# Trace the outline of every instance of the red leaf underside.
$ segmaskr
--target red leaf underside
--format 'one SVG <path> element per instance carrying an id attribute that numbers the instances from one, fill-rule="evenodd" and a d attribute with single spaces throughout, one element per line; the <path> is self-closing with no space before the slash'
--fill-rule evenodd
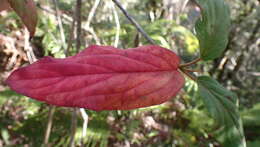
<path id="1" fill-rule="evenodd" d="M 14 91 L 40 101 L 55 105 L 69 107 L 80 107 L 98 111 L 101 110 L 127 110 L 160 104 L 175 96 L 182 87 L 184 83 L 184 77 L 178 72 L 179 59 L 177 55 L 169 50 L 158 46 L 152 45 L 144 46 L 125 50 L 119 49 L 109 46 L 99 46 L 93 45 L 76 55 L 63 59 L 57 59 L 50 57 L 46 57 L 28 66 L 16 70 L 10 75 L 6 82 Z"/>

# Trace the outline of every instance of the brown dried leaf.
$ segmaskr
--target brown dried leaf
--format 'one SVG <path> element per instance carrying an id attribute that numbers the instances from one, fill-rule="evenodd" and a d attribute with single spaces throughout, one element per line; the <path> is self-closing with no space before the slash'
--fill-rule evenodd
<path id="1" fill-rule="evenodd" d="M 1 0 L 0 4 L 1 2 L 0 8 L 0 12 L 6 10 L 10 9 L 10 4 L 9 6 L 8 0 Z"/>
<path id="2" fill-rule="evenodd" d="M 34 35 L 37 23 L 37 13 L 35 4 L 33 0 L 8 0 L 8 1 L 10 5 L 13 9 L 20 17 L 25 25 L 29 31 L 30 32 L 30 36 L 32 36 Z"/>

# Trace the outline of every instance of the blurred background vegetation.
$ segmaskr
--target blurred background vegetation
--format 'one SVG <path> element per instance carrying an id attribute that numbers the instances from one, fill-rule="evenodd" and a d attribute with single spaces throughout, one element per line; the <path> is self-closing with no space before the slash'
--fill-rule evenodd
<path id="1" fill-rule="evenodd" d="M 210 117 L 197 94 L 197 84 L 187 78 L 186 85 L 176 98 L 161 105 L 129 111 L 111 111 L 97 112 L 86 110 L 89 117 L 87 133 L 87 137 L 81 138 L 83 120 L 79 111 L 77 116 L 78 120 L 75 139 L 76 146 L 98 147 L 113 146 L 117 147 L 166 146 L 188 147 L 192 146 L 205 147 L 220 147 L 216 137 L 218 127 Z M 193 67 L 207 72 L 223 85 L 237 94 L 240 100 L 240 110 L 243 121 L 248 147 L 260 147 L 260 141 L 260 40 L 260 13 L 259 0 L 228 0 L 231 10 L 232 25 L 229 44 L 221 57 L 211 62 L 197 65 Z M 13 70 L 25 65 L 29 64 L 26 54 L 25 40 L 26 32 L 22 23 L 17 15 L 13 12 L 1 11 L 0 16 L 0 146 L 30 146 L 35 147 L 43 145 L 46 128 L 48 123 L 49 106 L 17 94 L 6 87 L 4 81 Z M 124 7 L 156 42 L 159 45 L 171 49 L 181 56 L 183 64 L 198 57 L 198 41 L 194 34 L 194 23 L 201 13 L 191 0 L 125 0 L 121 2 Z M 110 0 L 91 0 L 82 2 L 82 21 L 81 50 L 91 44 L 111 45 L 123 48 L 131 48 L 148 43 L 129 22 Z M 74 21 L 75 0 L 57 0 L 57 6 L 54 0 L 37 0 L 37 5 L 39 20 L 36 34 L 32 41 L 33 51 L 37 59 L 47 55 L 61 58 L 77 53 L 75 37 Z M 72 108 L 55 108 L 52 127 L 48 146 L 68 146 L 70 138 L 71 118 Z"/>

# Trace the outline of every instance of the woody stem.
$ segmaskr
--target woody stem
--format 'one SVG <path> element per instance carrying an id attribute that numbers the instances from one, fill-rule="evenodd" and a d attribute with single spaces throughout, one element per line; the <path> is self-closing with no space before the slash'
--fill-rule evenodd
<path id="1" fill-rule="evenodd" d="M 179 70 L 191 79 L 195 81 L 197 81 L 197 77 L 196 77 L 189 73 L 190 72 L 185 69 L 181 68 L 179 68 Z"/>
<path id="2" fill-rule="evenodd" d="M 182 68 L 181 66 L 181 69 L 186 71 L 189 72 L 202 72 L 198 69 L 192 69 Z"/>
<path id="3" fill-rule="evenodd" d="M 179 68 L 184 67 L 185 67 L 195 64 L 201 60 L 201 58 L 198 58 L 190 62 L 182 64 L 179 65 Z"/>

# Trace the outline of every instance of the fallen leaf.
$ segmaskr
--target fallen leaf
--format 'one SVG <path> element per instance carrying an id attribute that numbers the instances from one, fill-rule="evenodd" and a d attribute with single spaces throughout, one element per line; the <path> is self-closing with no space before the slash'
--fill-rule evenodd
<path id="1" fill-rule="evenodd" d="M 183 86 L 184 82 L 184 78 L 178 70 L 179 58 L 174 52 L 156 45 L 141 46 L 141 47 L 124 50 L 115 48 L 110 46 L 101 46 L 93 45 L 76 55 L 63 59 L 57 59 L 50 57 L 46 57 L 28 66 L 16 70 L 10 75 L 6 82 L 14 91 L 40 101 L 55 105 L 69 107 L 80 107 L 98 111 L 101 110 L 126 110 L 150 106 L 160 104 L 175 96 Z"/>
<path id="2" fill-rule="evenodd" d="M 33 0 L 8 0 L 9 3 L 11 7 L 20 17 L 23 22 L 29 31 L 30 32 L 30 36 L 33 36 L 35 32 L 38 18 L 37 17 L 37 12 L 35 4 Z"/>

